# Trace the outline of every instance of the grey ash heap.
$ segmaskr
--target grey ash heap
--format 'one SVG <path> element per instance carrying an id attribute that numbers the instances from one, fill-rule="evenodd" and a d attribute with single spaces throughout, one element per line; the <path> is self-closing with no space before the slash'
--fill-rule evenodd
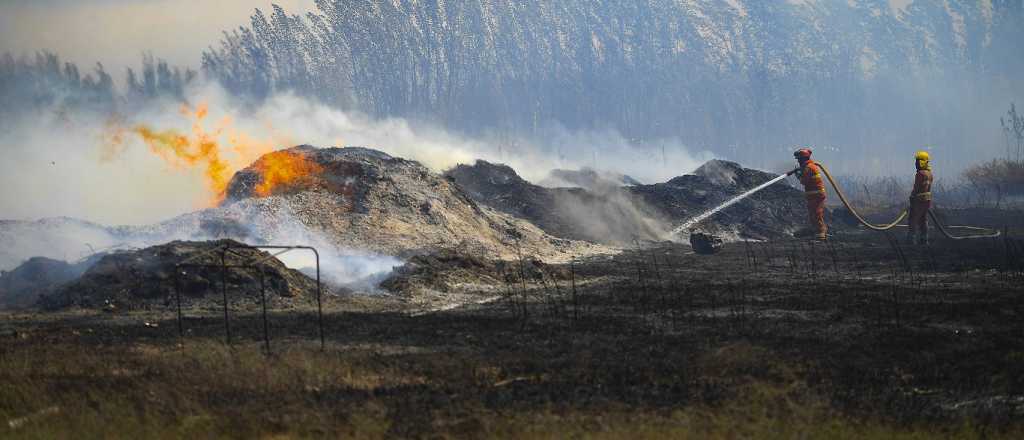
<path id="1" fill-rule="evenodd" d="M 468 249 L 487 258 L 512 258 L 518 250 L 547 259 L 563 260 L 575 254 L 592 252 L 595 246 L 552 237 L 529 222 L 478 204 L 461 187 L 417 162 L 394 157 L 379 151 L 361 147 L 329 148 L 321 149 L 309 146 L 300 146 L 266 155 L 249 167 L 236 173 L 229 184 L 224 210 L 240 203 L 262 205 L 256 212 L 286 210 L 292 220 L 324 238 L 330 246 L 371 251 L 389 255 L 411 255 L 427 249 L 450 248 Z M 306 172 L 267 191 L 259 185 L 267 180 L 267 162 L 291 161 Z"/>
<path id="2" fill-rule="evenodd" d="M 612 250 L 607 247 L 550 236 L 529 222 L 475 203 L 461 188 L 418 163 L 366 148 L 320 148 L 301 146 L 268 154 L 234 176 L 229 185 L 227 199 L 220 206 L 182 215 L 158 224 L 133 227 L 111 227 L 70 219 L 48 219 L 32 222 L 5 222 L 0 225 L 0 243 L 8 244 L 2 252 L 20 251 L 62 260 L 88 249 L 106 249 L 112 254 L 70 276 L 47 276 L 29 292 L 22 284 L 11 282 L 18 291 L 0 291 L 0 296 L 16 299 L 22 305 L 38 302 L 45 307 L 96 306 L 114 302 L 133 308 L 167 299 L 169 268 L 181 252 L 200 245 L 167 243 L 176 240 L 209 240 L 232 239 L 251 244 L 310 244 L 320 249 L 325 280 L 336 285 L 369 277 L 380 279 L 405 257 L 455 249 L 485 259 L 513 259 L 519 253 L 554 262 Z M 301 166 L 302 173 L 285 179 L 272 164 L 282 161 Z M 301 274 L 285 271 L 282 263 L 280 279 L 291 279 L 287 286 L 299 285 Z M 13 271 L 6 279 L 24 279 L 31 265 Z M 12 269 L 23 261 L 18 254 L 2 255 Z M 75 291 L 98 292 L 79 298 L 69 294 L 72 285 Z M 117 272 L 133 274 L 131 280 L 111 275 Z M 274 297 L 289 297 L 290 286 Z M 264 185 L 276 180 L 278 185 Z"/>
<path id="3" fill-rule="evenodd" d="M 290 269 L 266 252 L 244 248 L 244 244 L 230 240 L 197 242 L 177 241 L 137 250 L 114 252 L 101 257 L 77 278 L 62 285 L 51 293 L 39 296 L 38 304 L 47 309 L 58 309 L 70 307 L 121 309 L 145 309 L 155 306 L 170 307 L 176 299 L 175 287 L 181 295 L 185 304 L 204 307 L 215 307 L 221 303 L 214 293 L 219 292 L 222 280 L 227 282 L 225 287 L 230 293 L 232 306 L 246 304 L 256 307 L 260 301 L 261 283 L 265 288 L 269 307 L 291 307 L 301 304 L 315 304 L 316 285 L 314 280 L 295 270 Z M 221 261 L 221 252 L 216 250 L 227 244 L 238 248 L 223 253 L 225 261 Z M 241 267 L 255 261 L 263 261 L 258 269 Z M 187 261 L 195 266 L 176 266 Z M 221 263 L 227 264 L 227 270 L 222 272 Z"/>
<path id="4" fill-rule="evenodd" d="M 552 235 L 567 238 L 622 245 L 637 240 L 663 240 L 669 238 L 671 228 L 744 191 L 775 178 L 776 174 L 745 168 L 734 162 L 712 160 L 699 167 L 693 174 L 676 177 L 667 182 L 647 185 L 641 184 L 598 185 L 587 188 L 547 188 L 532 184 L 519 176 L 508 166 L 479 161 L 472 165 L 459 165 L 446 173 L 477 202 L 518 217 L 528 219 Z M 699 225 L 701 229 L 733 237 L 768 239 L 788 236 L 802 225 L 804 206 L 802 192 L 782 183 L 769 187 L 727 209 Z"/>
<path id="5" fill-rule="evenodd" d="M 52 308 L 72 306 L 99 307 L 109 303 L 134 308 L 167 301 L 171 268 L 184 255 L 204 248 L 206 240 L 233 240 L 250 244 L 310 244 L 321 251 L 324 279 L 336 288 L 363 279 L 381 280 L 403 261 L 510 261 L 525 257 L 539 262 L 554 263 L 614 252 L 639 240 L 664 241 L 672 227 L 730 197 L 770 179 L 773 175 L 721 161 L 710 161 L 694 172 L 662 183 L 644 185 L 622 176 L 594 172 L 558 173 L 563 178 L 576 176 L 589 187 L 547 188 L 525 181 L 509 166 L 479 161 L 472 165 L 460 165 L 441 175 L 415 162 L 363 147 L 321 148 L 304 145 L 267 154 L 231 178 L 223 204 L 148 226 L 109 227 L 71 219 L 48 219 L 35 222 L 3 222 L 0 227 L 4 269 L 17 267 L 26 257 L 11 253 L 16 249 L 24 253 L 32 238 L 45 237 L 43 251 L 26 255 L 53 258 L 32 260 L 0 278 L 0 302 L 22 306 L 36 304 Z M 777 184 L 729 208 L 700 226 L 704 230 L 728 237 L 773 238 L 790 234 L 803 218 L 801 193 L 785 184 Z M 275 304 L 288 306 L 309 295 L 310 279 L 286 267 L 312 267 L 312 259 L 301 262 L 271 260 Z M 251 274 L 231 274 L 231 286 L 245 288 L 254 282 Z M 213 282 L 201 273 L 185 281 L 197 291 Z M 401 286 L 404 293 L 418 289 L 392 280 L 384 286 Z M 494 274 L 483 274 L 480 279 L 492 279 Z M 493 267 L 482 263 L 466 267 Z M 410 268 L 401 274 L 419 274 Z M 442 260 L 428 256 L 450 255 Z M 430 279 L 421 274 L 410 279 Z"/>

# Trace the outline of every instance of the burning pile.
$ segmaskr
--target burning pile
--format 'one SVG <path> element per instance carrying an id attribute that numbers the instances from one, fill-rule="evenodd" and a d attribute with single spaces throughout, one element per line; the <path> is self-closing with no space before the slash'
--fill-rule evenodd
<path id="1" fill-rule="evenodd" d="M 326 241 L 325 245 L 346 249 L 357 249 L 390 255 L 411 255 L 439 249 L 460 249 L 489 258 L 512 258 L 519 252 L 545 259 L 565 260 L 577 255 L 607 251 L 598 246 L 551 237 L 530 223 L 478 205 L 459 187 L 416 162 L 390 156 L 380 151 L 357 147 L 319 149 L 311 146 L 300 146 L 266 155 L 247 168 L 236 173 L 228 185 L 224 204 L 212 212 L 223 212 L 245 206 L 250 216 L 243 220 L 248 223 L 260 223 L 259 218 L 287 213 L 290 220 L 298 223 Z M 282 172 L 280 166 L 268 168 L 269 163 L 288 164 L 288 172 Z M 256 234 L 265 239 L 267 234 Z"/>
<path id="2" fill-rule="evenodd" d="M 187 214 L 153 225 L 133 227 L 104 227 L 70 219 L 54 219 L 35 222 L 0 222 L 0 262 L 12 263 L 17 255 L 4 253 L 25 244 L 19 237 L 49 237 L 55 242 L 40 243 L 47 257 L 62 258 L 98 248 L 147 247 L 143 250 L 110 253 L 73 281 L 62 275 L 41 280 L 26 298 L 44 295 L 43 304 L 49 307 L 118 305 L 129 309 L 169 300 L 173 263 L 213 243 L 172 241 L 233 239 L 253 244 L 300 244 L 318 247 L 329 274 L 332 262 L 345 269 L 361 265 L 339 257 L 343 253 L 396 257 L 412 262 L 385 283 L 398 291 L 445 291 L 453 286 L 493 283 L 500 275 L 491 261 L 524 259 L 555 263 L 615 250 L 595 243 L 626 245 L 637 239 L 665 240 L 671 228 L 747 189 L 769 181 L 773 175 L 721 161 L 711 161 L 692 174 L 654 185 L 601 184 L 585 188 L 543 188 L 523 180 L 510 167 L 479 161 L 471 166 L 461 165 L 439 176 L 418 163 L 363 147 L 319 148 L 304 145 L 263 155 L 225 182 L 218 206 Z M 724 210 L 699 226 L 703 230 L 717 235 L 762 238 L 783 236 L 798 228 L 804 218 L 802 193 L 788 185 L 776 184 Z M 310 279 L 274 260 L 273 291 L 275 300 L 287 306 L 310 290 Z M 198 271 L 183 279 L 187 291 L 199 296 L 213 285 L 212 274 Z M 255 274 L 242 271 L 229 275 L 231 285 L 249 292 L 255 291 Z M 381 280 L 392 267 L 400 263 L 392 257 L 359 278 Z M 21 283 L 0 283 L 0 296 L 13 298 L 10 285 L 17 285 L 18 295 L 27 291 Z M 65 265 L 44 264 L 53 275 L 67 272 Z M 26 279 L 30 266 L 4 279 Z M 56 241 L 78 237 L 74 246 L 56 246 Z"/>
<path id="3" fill-rule="evenodd" d="M 29 254 L 61 259 L 73 258 L 106 249 L 143 248 L 176 240 L 233 239 L 253 244 L 304 244 L 319 248 L 326 280 L 362 285 L 367 278 L 379 279 L 400 261 L 385 256 L 407 257 L 454 249 L 481 259 L 514 259 L 521 256 L 549 261 L 565 261 L 571 258 L 613 251 L 607 247 L 552 237 L 528 222 L 476 204 L 461 188 L 418 163 L 393 157 L 375 150 L 354 147 L 318 149 L 307 145 L 267 154 L 233 176 L 225 188 L 223 201 L 216 207 L 185 214 L 155 225 L 108 227 L 71 219 L 49 219 L 32 222 L 9 221 L 0 223 L 0 243 L 8 244 L 0 250 L 0 268 L 13 268 Z M 152 301 L 168 296 L 167 271 L 157 260 L 174 261 L 182 245 L 173 243 L 128 253 L 114 253 L 73 284 L 54 292 L 46 289 L 48 306 L 59 307 L 70 305 L 96 306 L 105 301 L 120 302 L 131 308 L 134 297 Z M 297 261 L 298 267 L 313 266 L 311 261 Z M 148 262 L 138 269 L 134 257 Z M 344 279 L 331 278 L 339 272 Z"/>

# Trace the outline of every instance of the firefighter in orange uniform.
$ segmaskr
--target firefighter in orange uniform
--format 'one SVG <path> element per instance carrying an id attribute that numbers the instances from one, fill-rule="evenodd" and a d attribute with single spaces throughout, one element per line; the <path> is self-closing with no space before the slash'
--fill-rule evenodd
<path id="1" fill-rule="evenodd" d="M 804 186 L 811 230 L 815 233 L 815 238 L 822 241 L 827 239 L 827 227 L 824 220 L 824 214 L 826 199 L 825 186 L 821 169 L 811 158 L 811 151 L 808 147 L 795 151 L 794 156 L 801 167 L 793 171 Z"/>
<path id="2" fill-rule="evenodd" d="M 932 197 L 931 190 L 933 179 L 930 163 L 930 155 L 925 151 L 918 151 L 915 155 L 916 174 L 913 189 L 910 196 L 909 227 L 907 239 L 908 243 L 925 245 L 929 243 L 927 220 L 927 215 L 931 205 Z"/>

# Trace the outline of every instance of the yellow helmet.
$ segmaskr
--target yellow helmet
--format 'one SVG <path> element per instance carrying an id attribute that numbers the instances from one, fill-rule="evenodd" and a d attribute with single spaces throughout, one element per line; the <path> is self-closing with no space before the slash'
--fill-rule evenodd
<path id="1" fill-rule="evenodd" d="M 930 170 L 930 156 L 928 152 L 922 150 L 915 153 L 915 164 L 917 169 L 922 170 Z"/>

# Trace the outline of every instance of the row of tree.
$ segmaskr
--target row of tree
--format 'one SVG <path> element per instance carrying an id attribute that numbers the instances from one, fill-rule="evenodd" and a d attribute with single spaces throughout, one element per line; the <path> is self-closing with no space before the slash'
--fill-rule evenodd
<path id="1" fill-rule="evenodd" d="M 150 55 L 143 56 L 140 74 L 131 68 L 126 69 L 123 85 L 117 86 L 113 77 L 99 62 L 90 70 L 83 70 L 74 63 L 61 61 L 58 55 L 48 52 L 40 52 L 31 56 L 27 55 L 16 57 L 9 53 L 0 56 L 0 102 L 5 103 L 0 108 L 0 121 L 18 114 L 24 114 L 39 109 L 56 109 L 60 111 L 92 111 L 104 113 L 129 110 L 143 105 L 151 100 L 161 98 L 184 99 L 185 87 L 197 78 L 197 72 L 190 69 L 182 70 Z"/>
<path id="2" fill-rule="evenodd" d="M 1024 115 L 1018 114 L 1015 104 L 1011 103 L 1006 115 L 1000 118 L 1000 126 L 1005 139 L 1006 147 L 1006 156 L 1002 158 L 996 158 L 991 161 L 973 165 L 964 170 L 963 175 L 964 179 L 982 195 L 982 199 L 992 200 L 997 208 L 1006 196 L 1024 196 L 1024 136 Z"/>
<path id="3" fill-rule="evenodd" d="M 256 101 L 285 90 L 346 110 L 358 110 L 376 116 L 426 120 L 469 133 L 496 132 L 503 138 L 542 137 L 554 126 L 575 129 L 615 129 L 637 144 L 657 148 L 662 139 L 676 139 L 689 146 L 764 167 L 784 153 L 777 149 L 794 145 L 828 145 L 843 167 L 885 166 L 878 153 L 898 147 L 912 151 L 927 143 L 941 150 L 940 159 L 956 163 L 976 154 L 955 146 L 975 147 L 976 133 L 992 129 L 966 121 L 970 115 L 990 111 L 993 98 L 1004 99 L 1006 90 L 1020 90 L 1016 77 L 1024 68 L 1018 45 L 1024 38 L 1024 15 L 1020 0 L 995 0 L 989 7 L 971 2 L 912 2 L 901 15 L 876 13 L 890 8 L 888 1 L 820 2 L 798 7 L 789 2 L 681 2 L 674 0 L 539 0 L 527 3 L 498 0 L 316 0 L 317 12 L 301 16 L 291 15 L 275 5 L 268 15 L 257 9 L 247 26 L 225 33 L 222 41 L 203 53 L 203 73 L 237 96 Z M 197 72 L 175 68 L 148 55 L 118 83 L 100 64 L 84 70 L 48 52 L 0 60 L 0 116 L 43 106 L 119 110 L 164 97 L 181 99 Z M 1007 140 L 1024 125 L 1015 115 L 1002 123 Z M 561 145 L 563 151 L 601 146 Z M 960 32 L 951 17 L 962 19 Z"/>
<path id="4" fill-rule="evenodd" d="M 879 7 L 889 11 L 889 2 L 834 2 L 820 2 L 811 8 L 794 7 L 790 2 L 715 2 L 706 4 L 668 0 L 543 0 L 525 3 L 490 0 L 443 1 L 317 0 L 318 11 L 300 18 L 275 5 L 269 15 L 257 10 L 248 26 L 226 33 L 220 45 L 203 53 L 203 69 L 234 93 L 259 100 L 282 89 L 374 115 L 426 119 L 469 132 L 494 131 L 536 135 L 553 123 L 573 129 L 614 128 L 639 143 L 652 139 L 677 138 L 690 145 L 727 155 L 776 154 L 756 148 L 799 143 L 842 145 L 850 157 L 863 157 L 871 147 L 898 145 L 917 146 L 940 139 L 952 145 L 969 143 L 972 134 L 955 123 L 967 112 L 1022 66 L 1018 45 L 1024 35 L 1020 1 L 995 0 L 988 16 L 977 4 L 951 3 L 947 6 L 913 1 L 902 16 L 875 13 Z M 971 32 L 960 32 L 948 21 L 956 13 Z"/>
<path id="5" fill-rule="evenodd" d="M 1018 114 L 1015 107 L 1015 104 L 1011 103 L 1010 107 L 1005 116 L 1000 118 L 1000 124 L 1005 139 L 1006 147 L 1006 160 L 1010 160 L 1014 158 L 1018 162 L 1022 162 L 1024 151 L 1024 115 Z"/>

